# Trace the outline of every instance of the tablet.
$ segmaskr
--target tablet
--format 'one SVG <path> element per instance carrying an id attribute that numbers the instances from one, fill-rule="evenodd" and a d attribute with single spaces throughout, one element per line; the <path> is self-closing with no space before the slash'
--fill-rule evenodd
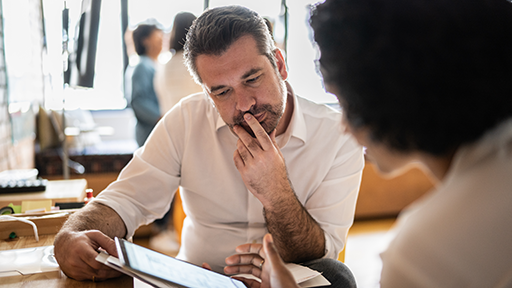
<path id="1" fill-rule="evenodd" d="M 182 287 L 197 288 L 210 287 L 215 288 L 236 287 L 245 288 L 246 286 L 240 281 L 219 273 L 205 269 L 190 263 L 168 256 L 116 237 L 115 240 L 119 259 L 124 268 L 136 273 L 140 273 L 158 280 L 171 283 Z"/>

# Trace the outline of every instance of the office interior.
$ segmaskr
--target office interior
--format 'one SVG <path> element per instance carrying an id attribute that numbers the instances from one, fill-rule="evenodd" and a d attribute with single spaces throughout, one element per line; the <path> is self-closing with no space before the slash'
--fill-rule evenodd
<path id="1" fill-rule="evenodd" d="M 83 0 L 58 1 L 52 0 L 2 0 L 0 8 L 0 167 L 0 172 L 18 169 L 38 169 L 39 177 L 50 180 L 85 179 L 96 196 L 110 183 L 114 181 L 137 147 L 134 134 L 136 121 L 125 95 L 125 69 L 138 61 L 126 40 L 125 33 L 142 21 L 157 21 L 168 34 L 175 13 L 186 11 L 199 15 L 204 8 L 230 4 L 246 5 L 271 20 L 274 25 L 274 39 L 285 54 L 290 75 L 289 80 L 297 94 L 316 102 L 336 106 L 336 97 L 325 92 L 315 62 L 318 53 L 311 41 L 311 32 L 306 21 L 310 5 L 316 2 L 311 0 L 289 1 L 282 0 L 238 1 L 218 0 L 152 1 L 124 0 L 117 1 Z M 357 235 L 362 235 L 368 223 L 376 223 L 378 233 L 389 229 L 400 211 L 431 188 L 433 183 L 419 168 L 413 168 L 402 175 L 385 179 L 377 173 L 372 163 L 366 162 L 355 215 Z M 95 60 L 92 83 L 80 84 L 76 74 L 86 71 L 74 71 L 79 33 L 84 33 L 79 24 L 80 15 L 95 5 L 100 6 L 96 48 Z M 164 44 L 161 60 L 166 61 L 170 56 Z"/>

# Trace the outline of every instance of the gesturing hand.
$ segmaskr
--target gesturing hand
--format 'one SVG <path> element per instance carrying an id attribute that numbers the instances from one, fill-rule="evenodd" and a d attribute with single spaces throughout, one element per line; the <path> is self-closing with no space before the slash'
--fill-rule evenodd
<path id="1" fill-rule="evenodd" d="M 228 266 L 224 267 L 224 272 L 229 275 L 234 274 L 250 274 L 255 276 L 259 278 L 262 278 L 263 265 L 265 261 L 264 259 L 263 246 L 262 244 L 242 244 L 244 245 L 237 246 L 236 249 L 237 254 L 232 255 L 226 258 L 225 261 Z"/>
<path id="2" fill-rule="evenodd" d="M 275 141 L 276 131 L 272 131 L 269 136 L 253 115 L 246 113 L 244 119 L 255 134 L 256 138 L 251 137 L 249 133 L 239 126 L 234 126 L 234 131 L 238 136 L 237 149 L 234 153 L 234 159 L 235 165 L 240 173 L 246 186 L 264 205 L 267 203 L 275 203 L 276 200 L 284 195 L 277 193 L 271 193 L 274 191 L 284 191 L 293 193 L 289 182 L 284 159 Z"/>
<path id="3" fill-rule="evenodd" d="M 233 277 L 242 281 L 247 287 L 254 288 L 294 288 L 298 287 L 294 278 L 283 262 L 273 244 L 272 238 L 270 234 L 266 234 L 263 240 L 264 244 L 246 244 L 238 246 L 236 249 L 237 254 L 230 256 L 225 260 L 227 265 L 224 269 L 225 274 L 251 274 L 261 279 L 261 283 L 255 280 L 242 277 Z"/>

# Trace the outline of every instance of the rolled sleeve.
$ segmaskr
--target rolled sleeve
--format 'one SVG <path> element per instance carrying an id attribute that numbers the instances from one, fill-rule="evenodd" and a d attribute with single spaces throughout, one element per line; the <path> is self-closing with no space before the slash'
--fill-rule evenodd
<path id="1" fill-rule="evenodd" d="M 180 184 L 181 158 L 178 147 L 183 147 L 181 135 L 183 125 L 178 125 L 181 121 L 180 111 L 176 109 L 174 113 L 168 113 L 164 119 L 155 127 L 156 133 L 150 137 L 144 146 L 135 151 L 132 159 L 121 172 L 117 180 L 113 182 L 97 196 L 97 201 L 114 209 L 121 217 L 127 228 L 127 238 L 131 237 L 139 226 L 148 224 L 162 217 L 169 209 L 175 193 Z"/>
<path id="2" fill-rule="evenodd" d="M 324 257 L 329 258 L 337 259 L 340 251 L 344 248 L 349 229 L 353 223 L 356 204 L 362 176 L 362 171 L 364 167 L 364 159 L 362 149 L 353 139 L 349 138 L 340 150 L 325 178 L 313 194 L 306 203 L 305 207 L 325 232 L 325 253 Z"/>

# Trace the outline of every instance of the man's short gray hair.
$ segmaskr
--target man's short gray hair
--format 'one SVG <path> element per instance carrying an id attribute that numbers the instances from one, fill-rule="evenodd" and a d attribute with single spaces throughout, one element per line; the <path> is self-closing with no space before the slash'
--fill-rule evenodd
<path id="1" fill-rule="evenodd" d="M 276 63 L 275 52 L 276 48 L 273 39 L 263 18 L 255 12 L 242 6 L 233 5 L 214 8 L 205 11 L 195 20 L 188 33 L 186 39 L 184 56 L 186 65 L 197 83 L 203 84 L 197 69 L 196 62 L 197 55 L 212 55 L 219 56 L 229 49 L 232 44 L 243 36 L 250 35 L 255 39 L 259 52 L 267 57 L 274 68 L 277 67 Z"/>

